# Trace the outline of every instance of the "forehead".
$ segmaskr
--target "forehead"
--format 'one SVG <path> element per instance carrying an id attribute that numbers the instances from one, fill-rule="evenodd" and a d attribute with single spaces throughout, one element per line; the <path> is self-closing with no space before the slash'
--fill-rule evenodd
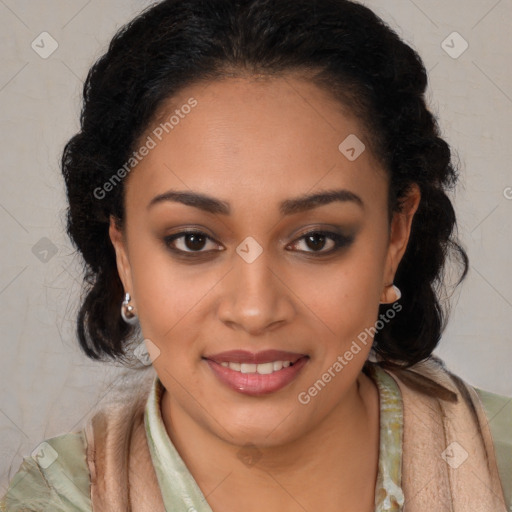
<path id="1" fill-rule="evenodd" d="M 287 197 L 300 195 L 318 188 L 346 188 L 366 197 L 382 196 L 387 178 L 369 150 L 363 146 L 366 136 L 361 122 L 350 114 L 341 104 L 311 82 L 291 77 L 274 78 L 232 78 L 190 86 L 164 104 L 136 147 L 146 145 L 151 148 L 129 176 L 127 187 L 127 201 L 137 199 L 137 203 L 148 202 L 155 196 L 169 189 L 192 190 L 222 198 L 235 197 L 261 204 L 279 201 Z"/>

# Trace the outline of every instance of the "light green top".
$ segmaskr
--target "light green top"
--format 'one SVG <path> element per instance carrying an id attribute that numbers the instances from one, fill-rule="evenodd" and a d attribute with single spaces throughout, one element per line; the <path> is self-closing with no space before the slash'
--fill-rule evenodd
<path id="1" fill-rule="evenodd" d="M 89 473 L 85 457 L 86 441 L 83 430 L 50 438 L 39 445 L 35 456 L 25 457 L 19 469 L 10 482 L 6 493 L 0 501 L 0 512 L 39 512 L 49 510 L 53 512 L 91 512 Z M 194 509 L 198 512 L 212 512 L 202 492 L 169 438 L 161 416 L 160 401 L 164 387 L 155 375 L 146 404 L 144 419 L 151 456 L 157 476 L 166 510 L 176 512 L 186 512 Z M 375 491 L 375 512 L 401 511 L 404 498 L 400 485 L 403 424 L 403 406 L 399 389 L 394 379 L 380 368 L 375 366 L 376 371 L 370 375 L 377 383 L 380 399 L 380 446 L 378 474 Z M 493 436 L 499 470 L 505 493 L 507 508 L 512 504 L 512 399 L 475 388 L 482 400 Z"/>

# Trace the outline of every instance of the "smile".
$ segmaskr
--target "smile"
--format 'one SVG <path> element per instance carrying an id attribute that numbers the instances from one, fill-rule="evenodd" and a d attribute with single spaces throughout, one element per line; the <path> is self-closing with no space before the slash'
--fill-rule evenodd
<path id="1" fill-rule="evenodd" d="M 219 364 L 224 367 L 229 368 L 232 370 L 246 374 L 257 373 L 261 375 L 268 375 L 281 370 L 290 366 L 293 364 L 291 361 L 274 361 L 272 362 L 256 364 L 235 362 L 223 362 Z"/>
<path id="2" fill-rule="evenodd" d="M 218 382 L 239 393 L 254 396 L 258 396 L 276 392 L 282 389 L 296 379 L 302 369 L 309 360 L 309 356 L 303 354 L 273 350 L 269 350 L 256 353 L 240 350 L 234 350 L 204 357 L 205 360 Z"/>

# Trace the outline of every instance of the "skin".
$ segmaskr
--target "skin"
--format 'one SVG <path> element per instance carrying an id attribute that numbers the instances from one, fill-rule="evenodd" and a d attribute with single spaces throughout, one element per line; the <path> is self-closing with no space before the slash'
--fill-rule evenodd
<path id="1" fill-rule="evenodd" d="M 299 393 L 308 390 L 366 328 L 377 322 L 379 302 L 393 302 L 390 286 L 408 242 L 412 219 L 421 198 L 417 187 L 412 187 L 403 211 L 387 223 L 387 176 L 368 148 L 354 161 L 349 161 L 337 148 L 350 133 L 367 142 L 363 125 L 327 93 L 300 77 L 289 76 L 270 79 L 236 78 L 191 86 L 168 102 L 162 113 L 169 115 L 193 96 L 199 103 L 138 165 L 126 179 L 126 224 L 123 232 L 111 218 L 110 236 L 116 252 L 119 275 L 138 316 L 144 337 L 161 351 L 152 363 L 165 388 L 161 408 L 166 430 L 215 512 L 244 510 L 295 511 L 333 510 L 373 511 L 379 448 L 379 397 L 375 383 L 360 371 L 370 351 L 371 340 L 306 406 L 298 402 Z M 277 349 L 307 354 L 310 358 L 295 380 L 279 391 L 260 397 L 243 395 L 220 382 L 202 358 L 206 355 L 234 349 L 258 350 Z M 277 207 L 285 199 L 332 189 L 347 189 L 362 198 L 364 208 L 353 202 L 334 202 L 283 218 Z M 154 197 L 171 189 L 204 193 L 230 203 L 231 216 L 207 213 L 191 206 L 168 201 L 146 208 Z M 190 254 L 203 251 L 195 260 L 177 257 L 164 245 L 164 237 L 189 229 L 200 230 L 210 237 L 200 247 L 183 237 L 170 244 Z M 355 235 L 352 243 L 327 256 L 335 243 L 327 237 L 324 246 L 308 244 L 303 235 L 321 229 Z M 249 264 L 235 250 L 248 235 L 256 239 L 264 252 Z M 250 442 L 257 457 L 255 464 L 244 464 L 239 456 Z"/>

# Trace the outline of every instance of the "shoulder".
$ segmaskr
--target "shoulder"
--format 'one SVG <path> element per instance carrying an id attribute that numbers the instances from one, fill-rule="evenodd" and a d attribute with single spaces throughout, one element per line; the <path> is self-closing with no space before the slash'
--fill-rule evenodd
<path id="1" fill-rule="evenodd" d="M 505 396 L 484 390 L 473 386 L 479 397 L 483 405 L 491 431 L 498 458 L 501 455 L 506 455 L 508 459 L 508 464 L 511 470 L 512 476 L 512 397 Z"/>
<path id="2" fill-rule="evenodd" d="M 483 405 L 487 418 L 490 429 L 492 434 L 498 468 L 500 474 L 505 497 L 508 504 L 512 504 L 512 397 L 509 397 L 484 390 L 474 387 Z"/>
<path id="3" fill-rule="evenodd" d="M 490 428 L 496 436 L 495 439 L 501 443 L 512 445 L 512 398 L 504 395 L 498 394 L 473 386 L 479 397 L 484 407 Z"/>
<path id="4" fill-rule="evenodd" d="M 458 391 L 463 387 L 473 390 L 478 396 L 485 414 L 491 432 L 498 469 L 506 503 L 508 507 L 512 507 L 512 397 L 496 394 L 473 386 L 449 370 L 441 359 L 432 355 L 430 358 L 404 371 L 393 370 L 388 372 L 400 381 L 402 386 L 438 399 L 453 401 L 453 396 L 457 397 Z"/>
<path id="5" fill-rule="evenodd" d="M 46 439 L 38 445 L 30 456 L 24 458 L 17 472 L 11 480 L 5 494 L 0 500 L 0 512 L 22 512 L 50 510 L 58 512 L 88 512 L 92 510 L 90 498 L 90 480 L 86 457 L 86 434 L 82 431 L 69 433 Z"/>

